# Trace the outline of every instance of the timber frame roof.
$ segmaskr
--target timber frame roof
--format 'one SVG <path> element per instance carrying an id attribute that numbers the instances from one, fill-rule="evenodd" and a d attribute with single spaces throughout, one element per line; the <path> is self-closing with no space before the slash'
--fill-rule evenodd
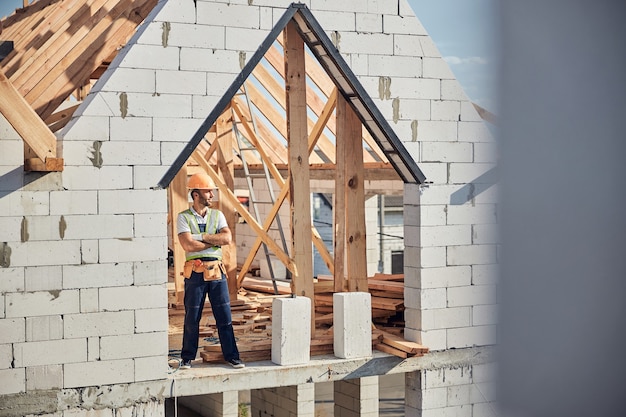
<path id="1" fill-rule="evenodd" d="M 163 188 L 167 187 L 176 174 L 187 161 L 222 113 L 284 30 L 289 22 L 293 21 L 306 45 L 324 69 L 337 89 L 351 106 L 373 139 L 404 182 L 421 184 L 425 181 L 425 177 L 365 90 L 306 5 L 298 3 L 292 3 L 271 31 L 217 104 L 163 177 L 158 185 Z"/>
<path id="2" fill-rule="evenodd" d="M 63 169 L 63 160 L 57 157 L 55 132 L 64 127 L 98 78 L 102 75 L 117 53 L 136 31 L 137 27 L 157 4 L 157 0 L 39 0 L 3 19 L 0 40 L 12 41 L 13 49 L 0 63 L 0 110 L 25 141 L 25 170 L 58 171 Z M 284 63 L 279 36 L 289 22 L 294 22 L 310 53 L 318 61 L 312 71 L 320 74 L 308 73 L 310 67 L 307 63 L 307 76 L 318 86 L 307 90 L 307 104 L 321 118 L 320 111 L 334 112 L 333 94 L 341 93 L 354 110 L 364 126 L 364 162 L 367 175 L 376 178 L 400 179 L 406 182 L 423 183 L 425 177 L 312 14 L 305 5 L 295 3 L 290 6 L 228 89 L 218 104 L 205 120 L 158 185 L 165 188 L 184 163 L 195 163 L 189 158 L 196 148 L 207 150 L 210 144 L 202 140 L 213 127 L 215 122 L 234 100 L 244 83 L 254 95 L 253 104 L 256 109 L 266 110 L 276 105 L 263 103 L 279 87 L 283 89 L 279 102 L 284 101 Z M 268 154 L 278 169 L 287 166 L 286 138 L 276 138 L 275 125 L 286 122 L 279 112 L 278 117 L 284 120 L 270 120 L 271 126 L 260 129 L 271 150 Z M 331 167 L 335 160 L 333 138 L 328 140 L 323 131 L 310 160 L 311 170 L 321 172 Z M 271 63 L 273 75 L 259 75 L 261 60 Z M 247 80 L 252 73 L 263 91 L 256 90 Z M 334 133 L 334 120 L 319 128 Z M 241 160 L 235 155 L 236 172 L 241 172 Z M 249 105 L 246 118 L 252 118 Z"/>
<path id="3" fill-rule="evenodd" d="M 118 51 L 126 44 L 138 26 L 157 4 L 157 0 L 38 0 L 23 8 L 17 10 L 0 22 L 0 42 L 13 43 L 13 49 L 0 63 L 0 111 L 25 141 L 25 169 L 37 171 L 60 171 L 63 167 L 63 160 L 57 157 L 55 132 L 64 127 L 92 85 L 102 74 Z"/>

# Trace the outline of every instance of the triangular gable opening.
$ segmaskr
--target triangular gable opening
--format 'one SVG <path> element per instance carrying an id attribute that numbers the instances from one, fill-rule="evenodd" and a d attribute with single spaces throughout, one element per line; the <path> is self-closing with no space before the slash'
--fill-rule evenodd
<path id="1" fill-rule="evenodd" d="M 400 176 L 404 182 L 421 184 L 426 180 L 424 175 L 373 102 L 359 81 L 326 34 L 306 5 L 292 3 L 239 74 L 177 158 L 157 185 L 162 188 L 166 188 L 193 153 L 228 105 L 241 89 L 245 82 L 289 23 L 293 22 L 303 40 L 313 55 L 324 68 L 340 94 L 346 99 L 368 132 Z"/>
<path id="2" fill-rule="evenodd" d="M 318 284 L 329 292 L 352 291 L 367 291 L 368 281 L 365 234 L 365 182 L 369 179 L 421 184 L 426 178 L 306 6 L 292 3 L 210 113 L 158 184 L 162 188 L 170 188 L 170 211 L 173 216 L 189 206 L 185 179 L 196 170 L 207 172 L 218 185 L 220 206 L 230 224 L 244 221 L 256 235 L 255 242 L 246 244 L 247 256 L 239 271 L 235 246 L 224 251 L 224 260 L 228 270 L 231 298 L 236 297 L 238 286 L 250 271 L 255 257 L 262 247 L 284 266 L 291 278 L 290 294 L 311 297 L 314 310 Z M 329 250 L 311 222 L 311 179 L 332 180 L 335 184 L 331 192 L 335 231 Z M 253 210 L 254 195 L 249 196 L 248 206 L 233 192 L 236 177 L 249 179 L 258 174 L 265 175 L 278 189 L 262 219 Z M 170 222 L 173 248 L 176 298 L 181 301 L 184 286 L 180 275 L 185 255 L 175 239 L 174 222 Z M 281 230 L 279 210 L 286 199 L 290 205 L 290 247 L 270 233 L 270 228 Z M 312 263 L 313 245 L 331 273 L 330 281 L 314 283 Z"/>

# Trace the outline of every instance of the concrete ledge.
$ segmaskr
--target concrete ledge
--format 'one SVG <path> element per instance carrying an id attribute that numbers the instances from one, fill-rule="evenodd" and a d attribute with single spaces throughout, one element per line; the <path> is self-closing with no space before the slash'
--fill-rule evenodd
<path id="1" fill-rule="evenodd" d="M 129 407 L 136 403 L 162 401 L 167 398 L 209 394 L 228 391 L 234 391 L 353 379 L 371 376 L 483 364 L 496 361 L 496 346 L 487 346 L 431 352 L 421 357 L 403 359 L 374 350 L 372 358 L 350 359 L 339 359 L 332 355 L 312 357 L 309 363 L 301 365 L 280 366 L 268 361 L 248 363 L 245 369 L 236 370 L 227 365 L 199 364 L 188 370 L 173 372 L 161 380 L 74 389 L 36 391 L 31 393 L 0 396 L 0 417 L 20 415 L 51 413 L 75 408 L 84 409 L 99 409 Z"/>

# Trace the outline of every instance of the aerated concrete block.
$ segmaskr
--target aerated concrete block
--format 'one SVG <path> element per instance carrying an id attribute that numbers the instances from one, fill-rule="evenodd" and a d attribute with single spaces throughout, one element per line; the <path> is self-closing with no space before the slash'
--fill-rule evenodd
<path id="1" fill-rule="evenodd" d="M 367 357 L 372 355 L 371 328 L 371 294 L 363 292 L 349 292 L 347 293 L 337 293 L 333 294 L 334 335 L 334 355 L 341 358 L 354 358 Z"/>
<path id="2" fill-rule="evenodd" d="M 271 358 L 272 362 L 281 365 L 294 365 L 307 363 L 310 359 L 311 321 L 311 300 L 306 297 L 296 297 L 294 298 L 275 298 L 272 304 L 272 349 Z"/>

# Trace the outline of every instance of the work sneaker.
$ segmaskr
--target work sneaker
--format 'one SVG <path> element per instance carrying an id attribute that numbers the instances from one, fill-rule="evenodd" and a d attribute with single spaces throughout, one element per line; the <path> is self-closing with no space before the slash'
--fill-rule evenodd
<path id="1" fill-rule="evenodd" d="M 240 369 L 245 367 L 245 364 L 239 359 L 229 359 L 231 360 L 227 361 L 232 367 L 236 369 Z"/>
<path id="2" fill-rule="evenodd" d="M 182 360 L 180 365 L 179 368 L 180 369 L 190 369 L 192 366 L 191 360 Z"/>

